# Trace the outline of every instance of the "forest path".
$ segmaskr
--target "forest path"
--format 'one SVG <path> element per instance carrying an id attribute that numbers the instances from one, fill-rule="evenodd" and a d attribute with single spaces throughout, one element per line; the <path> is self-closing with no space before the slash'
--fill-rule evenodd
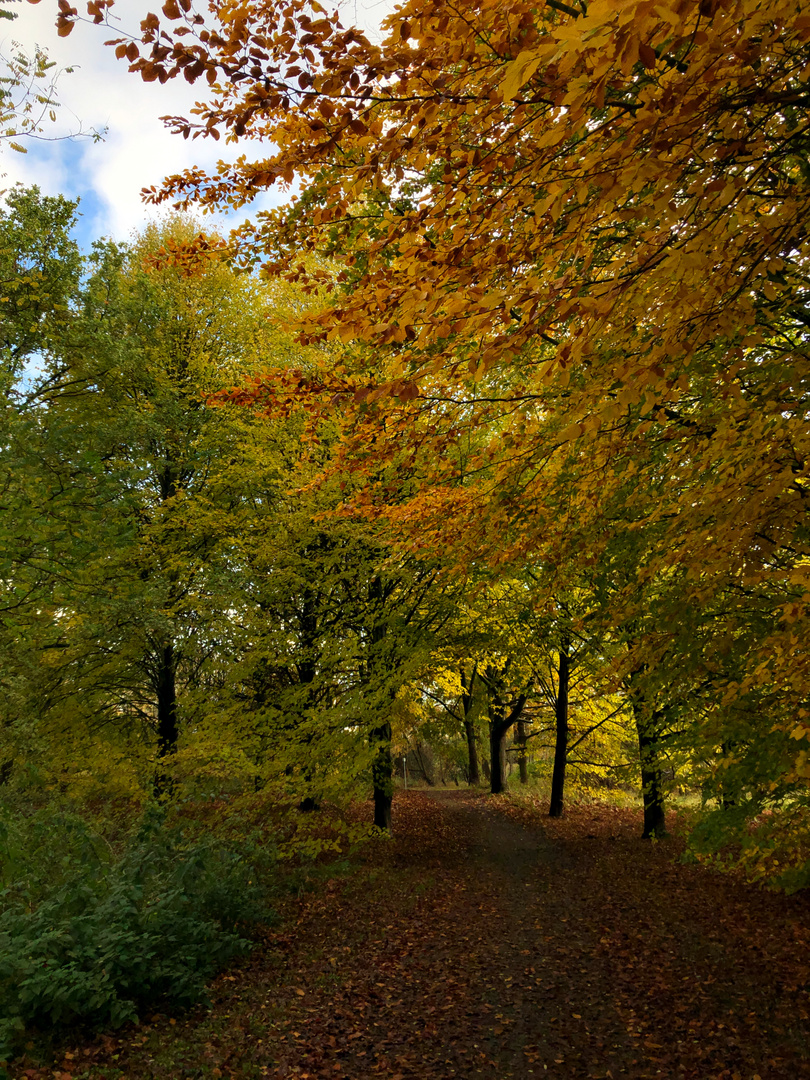
<path id="1" fill-rule="evenodd" d="M 467 791 L 408 792 L 395 797 L 395 841 L 370 845 L 360 869 L 295 902 L 282 924 L 243 966 L 215 980 L 211 1007 L 177 1019 L 157 1018 L 91 1055 L 97 1064 L 76 1077 L 172 1080 L 176 1077 L 298 1078 L 305 1080 L 440 1080 L 463 1076 L 499 1080 L 675 1077 L 679 1080 L 772 1080 L 810 1076 L 808 1007 L 810 900 L 766 893 L 676 860 L 677 841 L 642 843 L 637 813 L 601 807 L 577 809 L 560 822 L 548 822 L 540 809 Z"/>

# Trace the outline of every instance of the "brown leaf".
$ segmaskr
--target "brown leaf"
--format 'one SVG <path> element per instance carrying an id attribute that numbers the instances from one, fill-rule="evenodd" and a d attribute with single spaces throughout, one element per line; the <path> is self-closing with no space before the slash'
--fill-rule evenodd
<path id="1" fill-rule="evenodd" d="M 649 45 L 642 42 L 639 46 L 639 56 L 645 68 L 654 70 L 657 58 L 655 50 Z"/>

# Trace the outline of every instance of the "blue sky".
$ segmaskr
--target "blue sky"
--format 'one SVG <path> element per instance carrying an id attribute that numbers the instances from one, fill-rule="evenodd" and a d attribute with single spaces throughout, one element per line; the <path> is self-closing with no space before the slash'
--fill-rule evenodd
<path id="1" fill-rule="evenodd" d="M 79 200 L 78 219 L 79 223 L 74 233 L 82 248 L 89 249 L 95 239 L 112 234 L 110 215 L 103 199 L 93 186 L 92 149 L 80 141 L 66 141 L 57 145 L 30 143 L 25 163 L 26 182 L 29 178 L 48 194 L 60 193 L 70 198 Z M 8 164 L 4 159 L 2 166 L 5 172 Z M 9 178 L 5 178 L 3 186 L 8 186 Z"/>
<path id="2" fill-rule="evenodd" d="M 66 38 L 58 38 L 54 25 L 58 0 L 43 0 L 35 5 L 23 2 L 16 4 L 17 20 L 0 23 L 0 53 L 7 55 L 13 39 L 29 51 L 35 43 L 44 47 L 60 69 L 73 66 L 76 70 L 59 78 L 60 115 L 50 134 L 62 137 L 82 129 L 107 129 L 103 142 L 95 143 L 89 138 L 60 138 L 54 141 L 27 141 L 28 152 L 22 156 L 6 146 L 0 149 L 1 187 L 15 183 L 36 184 L 47 194 L 60 194 L 80 199 L 80 221 L 77 237 L 84 248 L 103 235 L 123 241 L 160 214 L 141 202 L 141 188 L 160 183 L 164 176 L 196 164 L 211 169 L 222 156 L 232 161 L 242 153 L 254 155 L 262 151 L 257 143 L 227 146 L 208 140 L 186 141 L 170 133 L 159 119 L 163 115 L 186 115 L 204 90 L 176 79 L 166 85 L 142 83 L 103 43 L 111 37 L 110 28 L 80 25 Z M 344 24 L 360 22 L 371 33 L 393 5 L 392 0 L 343 0 L 340 6 Z M 125 27 L 134 31 L 150 9 L 160 10 L 160 0 L 119 0 L 113 9 Z M 249 215 L 249 210 L 239 218 L 205 219 L 222 231 Z M 277 204 L 286 197 L 283 192 L 273 192 L 253 208 Z M 198 3 L 200 12 L 205 12 L 208 4 Z"/>

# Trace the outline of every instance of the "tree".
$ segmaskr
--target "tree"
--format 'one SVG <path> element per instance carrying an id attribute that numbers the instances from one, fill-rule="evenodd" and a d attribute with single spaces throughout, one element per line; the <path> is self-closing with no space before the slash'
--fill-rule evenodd
<path id="1" fill-rule="evenodd" d="M 18 434 L 7 461 L 10 491 L 17 485 L 38 525 L 9 539 L 9 583 L 14 597 L 24 590 L 32 567 L 39 592 L 27 600 L 28 619 L 47 626 L 58 661 L 46 665 L 60 688 L 49 711 L 52 723 L 67 725 L 80 743 L 83 726 L 140 729 L 146 737 L 135 757 L 148 769 L 153 741 L 159 760 L 158 785 L 165 789 L 181 731 L 182 688 L 192 689 L 222 639 L 232 592 L 223 519 L 235 491 L 224 482 L 230 460 L 251 418 L 242 410 L 207 407 L 206 395 L 232 383 L 238 371 L 254 365 L 268 344 L 265 295 L 254 282 L 227 269 L 218 245 L 177 221 L 147 232 L 129 253 L 110 244 L 97 247 L 87 280 L 80 281 L 81 259 L 62 233 L 48 234 L 49 220 L 33 194 L 14 205 L 40 214 L 40 231 L 31 230 L 29 249 L 39 237 L 61 267 L 57 276 L 29 268 L 37 290 L 15 284 L 16 307 L 26 315 L 24 337 L 10 345 L 10 363 L 18 372 L 34 348 L 40 356 L 41 371 L 13 390 L 31 446 L 20 456 Z M 184 263 L 164 268 L 155 263 L 162 244 L 183 252 Z M 59 200 L 44 201 L 45 211 L 66 213 Z M 57 317 L 50 319 L 48 305 L 56 306 Z"/>
<path id="2" fill-rule="evenodd" d="M 383 533 L 335 516 L 335 506 L 348 481 L 344 476 L 311 487 L 306 481 L 318 472 L 306 448 L 297 448 L 298 467 L 286 477 L 293 490 L 280 492 L 270 512 L 249 522 L 247 534 L 234 530 L 234 545 L 246 562 L 249 595 L 255 598 L 255 613 L 246 617 L 245 667 L 260 675 L 261 699 L 254 702 L 257 723 L 273 745 L 270 774 L 282 770 L 304 809 L 315 809 L 322 801 L 352 789 L 360 778 L 370 781 L 375 803 L 374 824 L 390 830 L 393 791 L 391 749 L 393 719 L 399 694 L 433 642 L 433 629 L 444 617 L 432 567 L 394 558 Z M 322 453 L 328 460 L 328 432 L 321 427 Z"/>
<path id="3" fill-rule="evenodd" d="M 0 301 L 3 311 L 0 351 L 0 629 L 3 661 L 0 665 L 0 716 L 2 724 L 1 775 L 4 781 L 10 779 L 16 759 L 25 754 L 36 759 L 38 746 L 36 718 L 50 706 L 57 688 L 53 664 L 42 660 L 60 653 L 53 629 L 52 585 L 59 562 L 52 557 L 59 535 L 76 506 L 71 498 L 63 497 L 42 470 L 43 425 L 42 402 L 52 390 L 65 384 L 65 370 L 54 365 L 47 371 L 37 370 L 38 363 L 46 363 L 57 341 L 70 336 L 76 313 L 75 302 L 81 270 L 80 254 L 69 234 L 74 221 L 75 204 L 63 198 L 42 196 L 38 189 L 13 188 L 7 193 L 0 217 Z M 46 517 L 41 511 L 46 504 L 53 512 Z M 81 483 L 74 493 L 81 502 Z"/>
<path id="4" fill-rule="evenodd" d="M 463 718 L 463 724 L 468 756 L 468 768 L 467 781 L 470 786 L 477 786 L 480 782 L 480 778 L 475 724 L 473 716 L 476 693 L 476 684 L 478 677 L 478 670 L 477 661 L 468 669 L 463 663 L 459 668 L 459 676 L 461 689 L 460 702 Z"/>

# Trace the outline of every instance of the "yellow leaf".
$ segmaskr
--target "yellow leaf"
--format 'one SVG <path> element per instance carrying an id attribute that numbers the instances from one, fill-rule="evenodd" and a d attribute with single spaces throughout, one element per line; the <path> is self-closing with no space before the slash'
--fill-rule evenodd
<path id="1" fill-rule="evenodd" d="M 503 102 L 509 102 L 515 97 L 520 89 L 532 76 L 540 65 L 542 57 L 533 55 L 530 51 L 522 51 L 512 63 L 507 66 L 506 72 L 503 84 Z"/>

